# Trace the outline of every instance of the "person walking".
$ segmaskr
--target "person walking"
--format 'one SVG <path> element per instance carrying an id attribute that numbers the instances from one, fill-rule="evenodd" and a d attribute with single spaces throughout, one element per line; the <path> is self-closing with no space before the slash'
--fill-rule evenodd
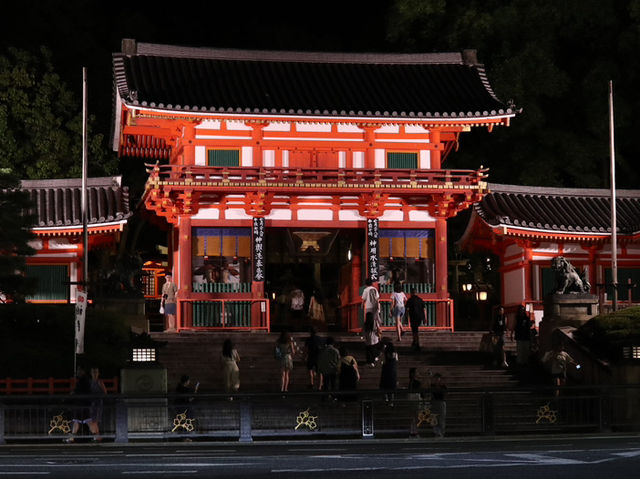
<path id="1" fill-rule="evenodd" d="M 433 428 L 434 434 L 439 438 L 444 437 L 446 426 L 446 416 L 447 412 L 446 405 L 447 387 L 440 373 L 433 374 L 433 379 L 430 386 L 431 400 L 431 408 L 436 417 L 436 423 Z"/>
<path id="2" fill-rule="evenodd" d="M 94 367 L 90 371 L 91 382 L 90 385 L 90 392 L 93 397 L 90 404 L 90 417 L 91 421 L 87 424 L 94 436 L 93 441 L 97 443 L 101 441 L 99 425 L 102 419 L 103 407 L 103 396 L 107 394 L 106 386 L 100 376 L 99 369 Z"/>
<path id="3" fill-rule="evenodd" d="M 560 395 L 560 387 L 565 386 L 567 381 L 567 374 L 568 366 L 571 364 L 579 366 L 577 362 L 565 351 L 562 343 L 558 341 L 552 350 L 546 352 L 542 359 L 542 363 L 550 363 L 550 367 L 553 384 L 557 387 L 554 393 L 556 397 Z"/>
<path id="4" fill-rule="evenodd" d="M 337 384 L 337 375 L 339 371 L 340 363 L 340 354 L 337 348 L 334 346 L 335 342 L 333 337 L 328 337 L 323 348 L 319 351 L 317 364 L 318 366 L 318 371 L 322 376 L 322 391 L 335 391 Z"/>
<path id="5" fill-rule="evenodd" d="M 345 346 L 341 346 L 339 349 L 340 359 L 338 385 L 340 391 L 355 391 L 357 388 L 357 384 L 360 379 L 360 375 L 356 359 L 350 354 Z M 354 401 L 356 398 L 356 394 L 341 394 L 339 398 L 343 401 Z"/>
<path id="6" fill-rule="evenodd" d="M 233 343 L 230 339 L 226 339 L 223 344 L 222 353 L 222 364 L 224 387 L 225 392 L 238 392 L 240 385 L 240 377 L 238 363 L 240 361 L 240 357 Z"/>
<path id="7" fill-rule="evenodd" d="M 517 349 L 517 364 L 522 367 L 528 363 L 531 349 L 531 331 L 532 321 L 531 321 L 524 305 L 519 305 L 516 316 L 514 329 L 511 334 L 511 340 L 515 337 Z"/>
<path id="8" fill-rule="evenodd" d="M 276 357 L 279 357 L 281 376 L 281 386 L 280 388 L 281 392 L 287 392 L 290 381 L 290 373 L 293 368 L 293 358 L 297 351 L 295 342 L 287 331 L 282 331 L 276 343 Z"/>
<path id="9" fill-rule="evenodd" d="M 383 360 L 380 381 L 380 389 L 385 390 L 385 400 L 388 405 L 392 407 L 394 406 L 394 393 L 397 388 L 397 383 L 398 379 L 397 375 L 398 361 L 398 355 L 392 342 L 388 342 L 385 347 L 383 355 Z"/>
<path id="10" fill-rule="evenodd" d="M 505 333 L 507 325 L 506 322 L 506 317 L 504 308 L 501 304 L 497 309 L 497 312 L 492 325 L 491 332 L 493 336 L 494 358 L 494 365 L 498 367 L 508 368 L 508 364 L 506 360 L 506 354 L 504 349 L 505 341 Z"/>
<path id="11" fill-rule="evenodd" d="M 379 317 L 380 310 L 379 299 L 379 293 L 373 284 L 372 280 L 368 277 L 365 281 L 365 287 L 363 291 L 361 296 L 362 302 L 363 314 L 366 319 L 366 313 L 370 312 Z"/>
<path id="12" fill-rule="evenodd" d="M 311 325 L 322 330 L 326 330 L 325 316 L 322 297 L 318 291 L 314 290 L 311 297 L 308 308 L 308 316 L 311 322 Z"/>
<path id="13" fill-rule="evenodd" d="M 75 380 L 75 385 L 71 394 L 76 396 L 72 402 L 74 404 L 71 435 L 63 441 L 67 443 L 72 443 L 75 441 L 74 436 L 78 434 L 82 424 L 87 424 L 91 432 L 93 432 L 92 425 L 93 423 L 90 410 L 91 400 L 87 398 L 91 393 L 91 380 L 83 367 L 78 367 Z"/>
<path id="14" fill-rule="evenodd" d="M 166 322 L 165 332 L 176 332 L 176 326 L 177 302 L 176 296 L 178 291 L 177 285 L 172 280 L 172 276 L 169 272 L 165 277 L 165 282 L 162 288 L 161 294 L 162 296 L 161 305 L 164 311 Z"/>
<path id="15" fill-rule="evenodd" d="M 396 329 L 398 341 L 401 341 L 403 331 L 403 327 L 402 322 L 405 312 L 405 305 L 407 298 L 405 294 L 401 283 L 394 283 L 394 291 L 391 296 L 391 307 L 392 315 L 395 320 Z"/>
<path id="16" fill-rule="evenodd" d="M 366 313 L 363 328 L 363 338 L 365 345 L 366 362 L 370 367 L 374 367 L 379 355 L 377 350 L 380 340 L 380 323 L 379 316 L 370 311 Z"/>
<path id="17" fill-rule="evenodd" d="M 410 291 L 410 296 L 406 303 L 406 311 L 409 318 L 409 321 L 412 333 L 412 343 L 411 348 L 414 350 L 419 352 L 421 350 L 419 338 L 419 328 L 426 320 L 425 302 L 416 293 L 415 287 L 412 287 Z"/>
<path id="18" fill-rule="evenodd" d="M 309 374 L 309 388 L 313 390 L 316 385 L 319 391 L 322 387 L 321 375 L 318 373 L 317 362 L 319 353 L 324 344 L 322 338 L 317 335 L 316 329 L 312 326 L 309 331 L 310 335 L 305 341 L 304 348 L 306 363 Z"/>

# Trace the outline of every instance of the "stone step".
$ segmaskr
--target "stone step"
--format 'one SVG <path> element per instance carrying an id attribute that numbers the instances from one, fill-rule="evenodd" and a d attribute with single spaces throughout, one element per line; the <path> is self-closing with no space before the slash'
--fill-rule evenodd
<path id="1" fill-rule="evenodd" d="M 182 332 L 178 334 L 153 333 L 152 337 L 159 341 L 166 341 L 166 345 L 159 350 L 159 360 L 167 369 L 169 391 L 173 390 L 182 374 L 188 374 L 193 378 L 199 380 L 203 391 L 218 392 L 222 389 L 220 358 L 223 341 L 228 337 L 233 341 L 241 357 L 240 364 L 241 390 L 247 392 L 270 392 L 279 390 L 280 377 L 279 364 L 273 357 L 273 346 L 278 337 L 278 333 L 214 332 Z M 477 352 L 482 332 L 430 332 L 421 334 L 422 352 L 418 354 L 410 351 L 411 337 L 405 333 L 401 342 L 395 342 L 399 356 L 399 384 L 404 387 L 408 381 L 408 369 L 416 366 L 424 384 L 429 381 L 428 372 L 440 372 L 451 387 L 497 387 L 515 385 L 515 380 L 504 371 L 484 368 L 485 356 Z M 359 335 L 347 333 L 332 334 L 338 344 L 344 345 L 359 363 L 361 376 L 359 389 L 377 389 L 380 376 L 380 366 L 371 368 L 364 364 L 364 345 Z M 291 390 L 306 390 L 310 381 L 302 353 L 295 358 L 291 379 Z M 303 345 L 308 334 L 300 333 L 292 335 L 299 346 Z"/>

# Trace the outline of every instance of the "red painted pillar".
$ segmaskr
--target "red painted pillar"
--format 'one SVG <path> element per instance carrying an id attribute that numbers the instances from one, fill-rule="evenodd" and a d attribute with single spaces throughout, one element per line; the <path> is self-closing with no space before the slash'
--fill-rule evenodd
<path id="1" fill-rule="evenodd" d="M 375 150 L 374 146 L 375 142 L 375 127 L 369 126 L 364 126 L 363 128 L 365 132 L 364 136 L 365 146 L 365 158 L 364 165 L 366 169 L 372 170 L 376 168 L 375 161 Z"/>
<path id="2" fill-rule="evenodd" d="M 431 169 L 441 169 L 441 159 L 442 145 L 440 141 L 440 130 L 436 129 L 432 129 L 430 132 L 430 141 L 434 148 L 430 150 L 431 165 Z"/>
<path id="3" fill-rule="evenodd" d="M 446 299 L 449 297 L 448 290 L 448 261 L 447 238 L 447 227 L 446 218 L 442 217 L 436 217 L 435 237 L 436 273 L 436 297 L 439 299 Z M 446 326 L 447 309 L 446 305 L 443 301 L 437 308 L 436 326 Z"/>
<path id="4" fill-rule="evenodd" d="M 191 225 L 191 216 L 182 214 L 179 218 L 178 231 L 179 235 L 178 242 L 178 276 L 177 280 L 178 290 L 178 309 L 177 324 L 178 328 L 191 324 L 191 309 L 187 303 L 182 303 L 180 299 L 188 299 L 192 290 L 192 248 Z"/>
<path id="5" fill-rule="evenodd" d="M 195 124 L 187 124 L 184 128 L 183 133 L 183 137 L 182 141 L 183 145 L 183 164 L 188 165 L 195 165 Z"/>
<path id="6" fill-rule="evenodd" d="M 525 296 L 524 300 L 526 304 L 532 301 L 533 297 L 532 284 L 533 280 L 532 275 L 533 270 L 532 266 L 533 254 L 532 248 L 527 244 L 524 248 L 524 277 L 525 283 L 524 288 Z"/>

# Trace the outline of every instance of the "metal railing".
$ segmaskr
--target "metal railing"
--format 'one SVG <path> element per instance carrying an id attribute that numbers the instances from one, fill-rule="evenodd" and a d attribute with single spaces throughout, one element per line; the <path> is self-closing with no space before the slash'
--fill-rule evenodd
<path id="1" fill-rule="evenodd" d="M 178 330 L 261 330 L 270 331 L 270 324 L 269 301 L 265 299 L 178 299 Z"/>
<path id="2" fill-rule="evenodd" d="M 14 394 L 56 394 L 69 393 L 74 390 L 76 383 L 76 378 L 55 378 L 51 377 L 45 378 L 34 378 L 30 377 L 21 379 L 11 378 L 0 379 L 0 394 L 4 394 L 9 395 Z M 108 393 L 115 393 L 119 391 L 119 379 L 117 376 L 112 378 L 102 378 Z"/>
<path id="3" fill-rule="evenodd" d="M 433 434 L 432 427 L 442 423 L 435 406 L 428 400 L 428 390 L 423 395 L 398 389 L 391 398 L 380 391 L 335 392 L 333 398 L 324 393 L 233 394 L 199 394 L 192 398 L 174 395 L 128 397 L 111 395 L 101 397 L 103 409 L 100 431 L 102 439 L 124 442 L 134 439 L 176 439 L 187 437 L 202 439 L 221 438 L 249 442 L 257 438 L 360 437 L 405 437 L 412 431 L 428 437 Z M 447 397 L 446 434 L 456 436 L 583 432 L 587 433 L 640 431 L 640 419 L 637 413 L 640 394 L 640 386 L 609 386 L 605 387 L 562 387 L 556 397 L 556 388 L 533 388 L 472 390 L 451 388 Z M 82 396 L 11 396 L 0 399 L 0 443 L 30 440 L 63 439 L 69 435 L 76 409 L 94 398 Z M 89 438 L 89 432 L 85 429 L 77 436 Z"/>
<path id="4" fill-rule="evenodd" d="M 454 330 L 453 299 L 423 298 L 422 298 L 425 303 L 426 321 L 420 328 L 422 330 Z M 353 332 L 362 330 L 364 319 L 361 303 L 352 303 L 342 308 L 342 315 L 347 318 L 348 329 Z M 391 313 L 391 301 L 388 299 L 380 299 L 380 312 L 382 327 L 383 330 L 391 330 L 395 328 L 395 320 Z M 403 326 L 409 327 L 407 316 L 403 317 Z"/>

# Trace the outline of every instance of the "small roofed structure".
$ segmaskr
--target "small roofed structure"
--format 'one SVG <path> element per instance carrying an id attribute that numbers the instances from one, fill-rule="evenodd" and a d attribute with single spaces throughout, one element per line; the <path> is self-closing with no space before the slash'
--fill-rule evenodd
<path id="1" fill-rule="evenodd" d="M 81 203 L 81 179 L 68 179 L 22 180 L 21 189 L 28 193 L 33 203 L 37 221 L 33 231 L 37 238 L 30 243 L 37 252 L 34 256 L 27 258 L 25 275 L 38 278 L 38 289 L 35 295 L 27 299 L 33 302 L 74 302 L 78 283 L 82 281 L 83 241 L 83 227 Z M 87 179 L 87 225 L 89 250 L 113 247 L 118 241 L 130 214 L 128 187 L 122 187 L 120 176 L 92 178 Z"/>
<path id="2" fill-rule="evenodd" d="M 542 314 L 542 302 L 545 296 L 553 291 L 556 282 L 551 263 L 553 257 L 564 256 L 576 267 L 586 272 L 586 277 L 591 285 L 591 293 L 600 295 L 601 302 L 609 301 L 611 277 L 611 208 L 610 191 L 605 189 L 583 189 L 539 187 L 493 184 L 488 183 L 489 193 L 479 202 L 474 205 L 468 225 L 457 245 L 468 251 L 489 251 L 500 257 L 502 290 L 502 303 L 508 308 L 514 308 L 521 304 L 531 304 L 538 320 Z M 619 295 L 621 301 L 640 302 L 640 289 L 636 286 L 640 281 L 640 190 L 617 190 L 618 273 Z"/>

